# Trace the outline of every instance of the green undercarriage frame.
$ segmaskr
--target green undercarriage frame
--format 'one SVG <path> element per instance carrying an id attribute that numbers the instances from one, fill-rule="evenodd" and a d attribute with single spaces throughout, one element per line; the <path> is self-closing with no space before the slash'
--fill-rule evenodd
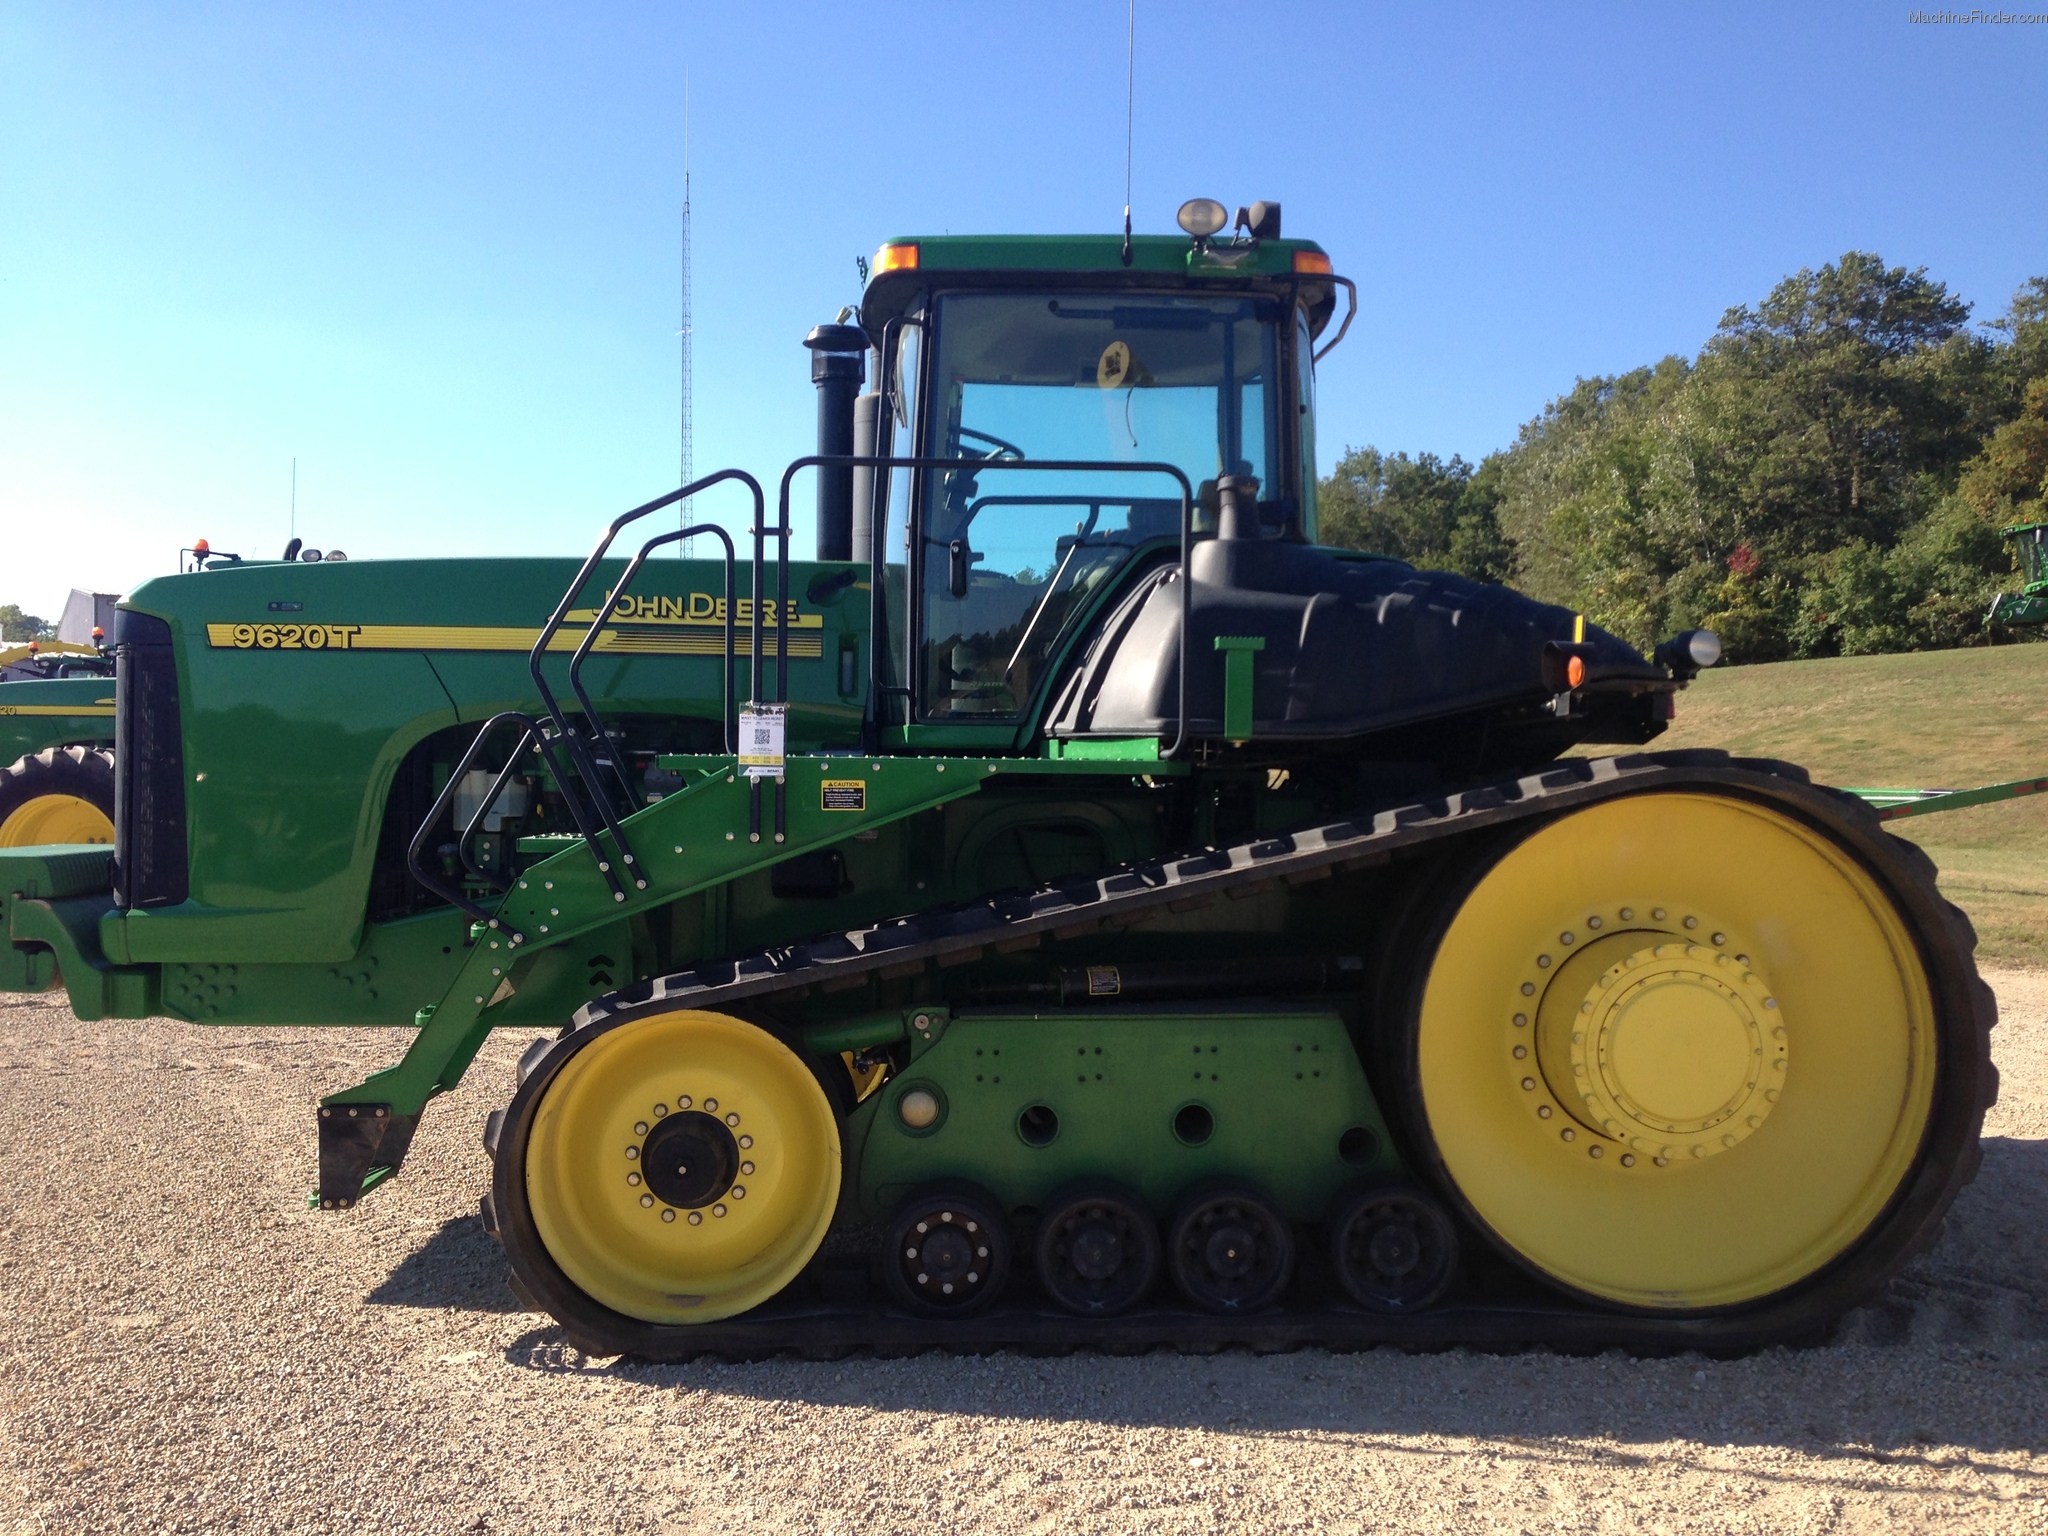
<path id="1" fill-rule="evenodd" d="M 442 1001 L 420 1013 L 420 1032 L 401 1062 L 323 1104 L 389 1104 L 395 1115 L 417 1114 L 430 1098 L 455 1086 L 494 1025 L 493 1009 L 511 994 L 502 989 L 518 962 L 535 951 L 806 852 L 831 846 L 865 830 L 972 795 L 997 775 L 1101 777 L 1120 765 L 1099 759 L 859 758 L 834 755 L 790 757 L 782 780 L 748 781 L 732 756 L 670 756 L 661 763 L 695 781 L 622 822 L 634 856 L 623 900 L 615 896 L 581 841 L 527 869 L 497 910 L 497 928 L 482 930 Z M 1148 756 L 1127 758 L 1122 769 L 1162 776 L 1187 772 L 1185 766 Z M 778 793 L 785 801 L 780 818 L 772 805 Z"/>

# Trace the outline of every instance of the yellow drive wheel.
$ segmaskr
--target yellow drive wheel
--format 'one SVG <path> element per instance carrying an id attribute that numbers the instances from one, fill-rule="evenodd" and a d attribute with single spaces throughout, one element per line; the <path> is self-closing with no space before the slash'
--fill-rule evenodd
<path id="1" fill-rule="evenodd" d="M 1558 818 L 1516 845 L 1472 886 L 1444 930 L 1421 986 L 1414 1079 L 1427 1136 L 1468 1210 L 1519 1259 L 1565 1285 L 1611 1302 L 1647 1309 L 1707 1309 L 1757 1301 L 1815 1274 L 1868 1231 L 1910 1175 L 1930 1123 L 1937 1038 L 1931 982 L 1896 904 L 1846 850 L 1797 820 L 1758 803 L 1701 793 L 1655 793 L 1613 800 Z"/>
<path id="2" fill-rule="evenodd" d="M 90 801 L 69 794 L 45 794 L 21 804 L 0 821 L 0 847 L 23 847 L 59 844 L 111 844 L 115 832 L 107 815 Z"/>
<path id="3" fill-rule="evenodd" d="M 22 758 L 0 772 L 0 848 L 113 843 L 114 776 L 111 754 L 98 748 L 76 746 L 48 749 Z"/>
<path id="4" fill-rule="evenodd" d="M 571 1283 L 607 1308 L 646 1323 L 677 1324 L 713 1321 L 743 1312 L 781 1290 L 808 1262 L 828 1228 L 839 1197 L 841 1154 L 837 1119 L 825 1092 L 802 1058 L 768 1032 L 723 1014 L 683 1010 L 635 1020 L 599 1035 L 560 1066 L 534 1110 L 524 1149 L 525 1194 L 532 1221 L 551 1260 Z"/>

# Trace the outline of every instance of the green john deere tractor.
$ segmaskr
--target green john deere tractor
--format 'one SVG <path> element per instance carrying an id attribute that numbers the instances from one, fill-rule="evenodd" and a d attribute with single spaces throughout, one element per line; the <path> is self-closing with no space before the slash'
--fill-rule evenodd
<path id="1" fill-rule="evenodd" d="M 114 664 L 98 647 L 53 640 L 0 647 L 0 848 L 61 844 L 112 844 L 114 831 L 114 776 L 111 750 L 114 738 Z"/>
<path id="2" fill-rule="evenodd" d="M 0 849 L 0 985 L 65 990 L 80 1018 L 410 1028 L 403 1059 L 318 1106 L 318 1206 L 344 1210 L 400 1168 L 420 1117 L 499 1027 L 538 1031 L 509 1104 L 489 1117 L 483 1222 L 505 1245 L 516 1289 L 588 1350 L 665 1357 L 787 1349 L 1353 1345 L 1394 1340 L 1739 1347 L 1821 1329 L 1921 1246 L 1977 1162 L 1993 1005 L 1929 864 L 1856 801 L 1783 764 L 1644 750 L 1718 642 L 1689 631 L 1643 655 L 1575 615 L 1497 587 L 1315 543 L 1314 376 L 1350 286 L 1315 244 L 1280 237 L 1278 209 L 1195 202 L 1178 237 L 922 238 L 881 249 L 855 320 L 810 334 L 821 448 L 767 485 L 726 469 L 621 515 L 588 558 L 226 564 L 143 584 L 121 605 L 116 846 Z M 742 550 L 714 526 L 674 526 L 686 496 L 746 513 Z M 816 558 L 791 558 L 790 507 L 816 495 Z M 714 559 L 658 559 L 692 536 Z"/>

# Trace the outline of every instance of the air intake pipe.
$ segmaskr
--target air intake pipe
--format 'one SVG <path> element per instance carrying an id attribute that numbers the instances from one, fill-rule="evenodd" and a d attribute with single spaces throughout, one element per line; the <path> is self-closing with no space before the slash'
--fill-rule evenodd
<path id="1" fill-rule="evenodd" d="M 867 338 L 859 327 L 832 323 L 814 328 L 803 343 L 812 353 L 812 379 L 818 393 L 817 454 L 846 457 L 854 452 L 854 403 L 864 381 Z M 816 555 L 819 560 L 849 560 L 854 558 L 853 517 L 854 471 L 848 467 L 823 466 L 818 469 Z"/>
<path id="2" fill-rule="evenodd" d="M 874 468 L 864 467 L 854 470 L 852 489 L 852 540 L 853 558 L 865 561 L 872 558 L 873 517 L 877 472 Z M 856 457 L 876 456 L 881 440 L 880 431 L 883 396 L 877 389 L 858 394 L 854 400 L 853 451 Z M 880 374 L 879 353 L 873 353 L 876 375 Z"/>

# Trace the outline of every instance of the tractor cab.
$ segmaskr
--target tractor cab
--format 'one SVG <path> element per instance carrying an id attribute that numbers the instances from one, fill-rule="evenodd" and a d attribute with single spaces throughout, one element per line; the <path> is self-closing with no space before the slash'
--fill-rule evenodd
<path id="1" fill-rule="evenodd" d="M 2001 537 L 2016 544 L 2023 582 L 2020 592 L 1999 594 L 1994 600 L 1985 621 L 2011 626 L 2038 625 L 2048 621 L 2048 523 L 2033 522 L 2001 529 Z"/>
<path id="2" fill-rule="evenodd" d="M 1234 488 L 1254 510 L 1251 537 L 1302 544 L 1314 539 L 1314 354 L 1336 308 L 1329 259 L 1313 243 L 1277 239 L 1278 207 L 1270 209 L 1263 236 L 1225 245 L 1163 237 L 1097 237 L 939 238 L 892 242 L 879 253 L 860 317 L 875 346 L 876 388 L 857 403 L 856 451 L 945 463 L 854 480 L 848 552 L 880 570 L 895 666 L 889 685 L 899 724 L 1014 725 L 1035 713 L 1046 683 L 1104 596 L 1127 588 L 1138 567 L 1177 557 L 1185 510 L 1197 538 L 1217 531 L 1223 488 Z"/>

